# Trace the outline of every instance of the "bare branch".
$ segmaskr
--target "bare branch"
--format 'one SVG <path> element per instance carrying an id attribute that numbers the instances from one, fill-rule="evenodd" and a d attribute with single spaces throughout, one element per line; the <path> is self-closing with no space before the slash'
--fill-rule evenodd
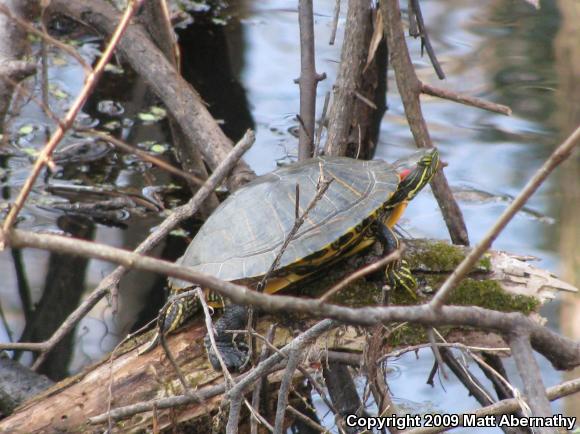
<path id="1" fill-rule="evenodd" d="M 322 295 L 319 299 L 321 301 L 328 301 L 328 299 L 355 281 L 367 275 L 375 272 L 385 267 L 389 263 L 400 259 L 403 251 L 402 244 L 401 247 L 380 260 L 361 269 L 356 271 L 340 281 Z"/>
<path id="2" fill-rule="evenodd" d="M 126 152 L 134 154 L 144 161 L 149 162 L 163 170 L 185 179 L 193 184 L 201 186 L 203 185 L 205 181 L 189 173 L 183 171 L 160 159 L 155 157 L 144 151 L 106 133 L 95 130 L 87 130 L 87 133 L 94 135 L 105 141 Z"/>
<path id="3" fill-rule="evenodd" d="M 399 6 L 399 0 L 385 0 L 380 5 L 384 20 L 384 27 L 391 60 L 394 70 L 398 89 L 404 106 L 406 117 L 417 147 L 434 147 L 421 109 L 420 98 L 421 85 L 411 61 L 401 20 L 401 14 Z M 442 170 L 434 175 L 431 185 L 436 199 L 439 205 L 452 240 L 456 244 L 469 245 L 468 235 L 461 211 L 451 192 Z"/>
<path id="4" fill-rule="evenodd" d="M 278 398 L 275 419 L 274 434 L 282 434 L 284 430 L 284 418 L 288 401 L 288 396 L 294 375 L 294 374 L 301 359 L 301 353 L 296 349 L 289 350 L 287 364 L 281 383 L 278 394 Z"/>
<path id="5" fill-rule="evenodd" d="M 421 92 L 425 94 L 453 101 L 458 103 L 483 109 L 492 112 L 503 114 L 508 116 L 512 114 L 512 111 L 510 107 L 500 104 L 495 103 L 478 98 L 465 95 L 445 89 L 440 88 L 421 82 Z"/>
<path id="6" fill-rule="evenodd" d="M 318 82 L 326 78 L 325 74 L 320 75 L 316 73 L 314 46 L 314 30 L 313 9 L 312 0 L 300 0 L 298 8 L 300 35 L 301 71 L 300 77 L 298 81 L 300 89 L 300 118 L 302 121 L 299 133 L 299 161 L 303 161 L 313 156 L 316 97 L 316 90 Z"/>
<path id="7" fill-rule="evenodd" d="M 333 15 L 332 28 L 331 35 L 329 41 L 329 45 L 334 45 L 338 24 L 339 17 L 340 13 L 340 5 L 341 1 L 340 0 L 336 0 L 335 3 L 334 11 Z"/>
<path id="8" fill-rule="evenodd" d="M 437 58 L 434 51 L 429 38 L 423 18 L 422 13 L 420 6 L 419 0 L 411 0 L 412 6 L 412 10 L 408 12 L 415 14 L 416 22 L 417 26 L 420 32 L 419 35 L 421 38 L 422 49 L 424 47 L 439 79 L 445 79 L 445 75 Z"/>
<path id="9" fill-rule="evenodd" d="M 527 332 L 517 328 L 509 337 L 509 343 L 512 350 L 512 355 L 514 359 L 521 379 L 524 386 L 525 399 L 531 410 L 533 416 L 550 417 L 552 413 L 549 401 L 546 395 L 545 389 L 539 367 L 534 357 Z M 553 430 L 538 428 L 538 433 L 551 433 Z"/>

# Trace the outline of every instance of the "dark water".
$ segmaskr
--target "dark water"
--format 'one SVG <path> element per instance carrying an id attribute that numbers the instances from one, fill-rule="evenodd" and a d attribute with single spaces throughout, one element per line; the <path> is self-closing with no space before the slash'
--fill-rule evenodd
<path id="1" fill-rule="evenodd" d="M 448 79 L 439 82 L 426 58 L 421 58 L 419 41 L 409 41 L 420 78 L 426 82 L 507 105 L 514 110 L 510 118 L 430 97 L 421 98 L 433 140 L 449 164 L 445 172 L 452 187 L 472 193 L 459 195 L 472 242 L 478 241 L 508 205 L 503 198 L 516 195 L 555 147 L 580 121 L 580 8 L 576 2 L 544 1 L 539 11 L 519 0 L 485 2 L 432 0 L 421 2 L 433 44 Z M 245 157 L 259 175 L 275 168 L 276 162 L 296 153 L 297 140 L 291 133 L 296 127 L 295 115 L 299 109 L 298 88 L 292 81 L 299 76 L 298 26 L 295 1 L 243 2 L 230 11 L 234 19 L 226 31 L 232 54 L 231 65 L 245 91 L 257 132 L 257 142 Z M 531 213 L 520 213 L 495 242 L 494 248 L 537 256 L 541 266 L 563 276 L 570 283 L 579 278 L 579 163 L 577 154 L 541 187 L 528 203 Z M 454 379 L 437 382 L 434 388 L 425 384 L 433 360 L 426 350 L 394 361 L 389 383 L 397 403 L 411 412 L 434 410 L 449 413 L 465 411 L 479 406 Z M 120 314 L 115 317 L 104 301 L 92 311 L 77 330 L 73 371 L 107 351 L 125 331 L 142 305 L 147 276 L 134 276 L 124 287 Z M 336 44 L 328 46 L 334 0 L 315 1 L 315 22 L 317 69 L 329 77 L 318 86 L 318 112 L 336 77 L 346 5 L 344 1 Z M 391 72 L 389 78 L 388 109 L 382 125 L 377 157 L 392 160 L 407 154 L 414 148 Z M 414 237 L 447 238 L 447 231 L 429 190 L 414 200 L 401 224 Z M 17 337 L 24 326 L 12 256 L 2 251 L 0 261 L 2 307 L 13 335 Z M 133 219 L 130 232 L 97 224 L 94 240 L 117 246 L 133 247 L 156 220 Z M 574 327 L 578 309 L 576 299 L 568 298 L 561 302 L 553 302 L 544 309 L 551 325 L 572 337 L 580 335 Z M 43 287 L 48 254 L 26 250 L 24 257 L 33 300 L 38 300 Z M 126 112 L 116 118 L 133 118 L 148 100 L 142 85 L 135 85 L 121 96 L 105 87 L 101 99 L 114 99 L 122 103 Z M 79 69 L 56 64 L 50 69 L 51 79 L 70 95 L 75 95 L 83 82 Z M 55 214 L 30 205 L 25 211 L 22 228 L 55 229 Z M 26 158 L 11 158 L 8 162 L 9 176 L 2 186 L 13 194 L 28 174 L 29 164 Z M 120 166 L 115 178 L 116 186 L 145 185 L 141 173 L 148 168 L 137 163 Z M 143 125 L 138 121 L 131 128 L 131 140 L 135 143 L 149 139 L 164 140 L 158 125 Z M 83 290 L 90 291 L 113 266 L 91 260 Z M 46 122 L 36 105 L 26 104 L 14 130 L 28 123 Z M 556 411 L 580 417 L 580 406 L 572 401 L 555 403 Z M 563 378 L 541 359 L 545 384 L 556 384 Z M 26 146 L 39 147 L 44 139 L 39 132 L 20 139 Z M 89 41 L 82 48 L 88 56 L 99 44 Z M 508 361 L 512 378 L 517 383 L 517 375 Z M 40 202 L 44 199 L 39 193 L 33 199 Z M 155 175 L 158 182 L 166 182 L 161 175 Z M 0 339 L 8 339 L 4 327 Z"/>

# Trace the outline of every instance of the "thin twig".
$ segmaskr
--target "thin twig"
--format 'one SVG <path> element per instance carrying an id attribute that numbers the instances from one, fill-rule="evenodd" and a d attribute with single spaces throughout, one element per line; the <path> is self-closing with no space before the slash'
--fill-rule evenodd
<path id="1" fill-rule="evenodd" d="M 72 126 L 77 115 L 86 101 L 90 93 L 96 85 L 105 67 L 108 63 L 119 41 L 130 22 L 132 17 L 140 6 L 143 0 L 133 0 L 129 4 L 111 39 L 94 69 L 86 78 L 84 86 L 80 93 L 72 104 L 63 121 L 58 127 L 40 153 L 36 161 L 15 202 L 11 208 L 3 224 L 3 228 L 5 231 L 10 229 L 14 223 L 42 169 L 49 159 L 52 153 L 68 129 Z M 0 239 L 0 251 L 3 247 Z"/>
<path id="2" fill-rule="evenodd" d="M 498 113 L 510 116 L 513 113 L 510 107 L 484 100 L 479 98 L 461 94 L 450 90 L 439 88 L 423 82 L 421 82 L 421 92 L 425 94 L 453 101 L 462 104 L 475 107 L 492 112 Z"/>
<path id="3" fill-rule="evenodd" d="M 430 346 L 435 358 L 437 365 L 438 363 L 439 371 L 445 380 L 449 379 L 447 375 L 441 354 L 434 335 L 433 328 L 427 328 L 427 334 L 429 341 Z"/>
<path id="4" fill-rule="evenodd" d="M 540 186 L 553 170 L 570 156 L 574 148 L 580 141 L 580 125 L 550 156 L 536 172 L 519 194 L 512 202 L 482 239 L 470 252 L 446 280 L 428 305 L 434 309 L 439 309 L 449 297 L 451 292 L 464 277 L 469 273 L 480 258 L 491 246 L 493 242 L 516 214 L 525 204 L 531 196 Z"/>
<path id="5" fill-rule="evenodd" d="M 334 9 L 331 34 L 329 41 L 329 45 L 334 45 L 335 40 L 337 31 L 338 23 L 340 12 L 340 6 L 341 0 L 336 0 Z"/>
<path id="6" fill-rule="evenodd" d="M 334 178 L 326 179 L 324 177 L 324 168 L 321 164 L 321 170 L 322 176 L 319 180 L 319 184 L 315 196 L 311 199 L 302 215 L 296 219 L 293 226 L 287 235 L 279 251 L 267 272 L 264 275 L 259 283 L 256 287 L 256 291 L 262 292 L 266 286 L 267 281 L 275 270 L 278 268 L 280 261 L 289 244 L 294 238 L 300 228 L 304 223 L 310 212 L 326 192 Z"/>
<path id="7" fill-rule="evenodd" d="M 196 290 L 197 296 L 202 306 L 205 320 L 205 324 L 212 348 L 219 363 L 223 374 L 226 381 L 226 386 L 229 390 L 235 383 L 229 371 L 217 346 L 211 315 L 209 308 L 205 300 L 204 294 L 201 288 L 198 287 Z"/>
<path id="8" fill-rule="evenodd" d="M 284 421 L 288 400 L 288 396 L 294 375 L 294 374 L 300 362 L 301 356 L 300 351 L 295 349 L 289 351 L 287 358 L 288 359 L 286 368 L 284 372 L 278 394 L 274 430 L 274 434 L 282 434 L 284 429 Z"/>
<path id="9" fill-rule="evenodd" d="M 320 144 L 321 140 L 322 132 L 325 126 L 328 107 L 330 99 L 330 92 L 327 92 L 325 96 L 321 117 L 319 122 L 319 126 L 317 130 L 314 148 L 314 157 L 318 156 L 320 152 Z"/>
<path id="10" fill-rule="evenodd" d="M 445 79 L 445 75 L 437 58 L 436 57 L 435 53 L 430 41 L 423 18 L 420 6 L 419 0 L 411 0 L 412 6 L 412 11 L 416 19 L 416 23 L 420 32 L 422 47 L 425 47 L 429 58 L 434 68 L 439 79 Z"/>
<path id="11" fill-rule="evenodd" d="M 183 373 L 173 355 L 167 343 L 166 337 L 165 333 L 162 332 L 158 334 L 160 344 L 164 351 L 166 357 L 169 361 L 173 368 L 183 388 L 185 394 L 190 393 L 190 388 Z M 158 315 L 157 325 L 158 329 L 162 331 L 165 320 L 165 315 L 166 311 L 163 312 Z"/>
<path id="12" fill-rule="evenodd" d="M 177 176 L 181 177 L 195 185 L 202 186 L 205 181 L 191 174 L 179 169 L 164 161 L 151 155 L 150 154 L 115 137 L 103 132 L 91 129 L 86 131 L 86 132 L 96 136 L 105 141 L 129 153 L 135 154 L 141 159 L 148 162 L 164 170 Z"/>
<path id="13" fill-rule="evenodd" d="M 302 413 L 291 405 L 288 405 L 287 408 L 288 412 L 293 414 L 296 418 L 301 420 L 304 423 L 310 427 L 317 430 L 323 434 L 330 433 L 330 431 L 323 427 L 307 416 Z"/>
<path id="14" fill-rule="evenodd" d="M 441 348 L 441 355 L 444 362 L 466 388 L 473 397 L 482 405 L 489 405 L 493 403 L 493 400 L 490 394 L 476 377 L 471 373 L 467 367 L 459 362 L 453 355 L 449 348 Z"/>
<path id="15" fill-rule="evenodd" d="M 275 336 L 276 324 L 271 324 L 264 338 L 264 343 L 258 362 L 259 363 L 263 362 L 270 355 L 269 346 L 273 342 L 274 334 Z M 252 406 L 258 410 L 260 409 L 261 392 L 264 385 L 268 378 L 263 378 L 262 380 L 257 382 L 254 388 L 252 396 Z M 251 427 L 251 434 L 258 434 L 258 421 L 256 417 L 251 417 L 250 421 Z"/>

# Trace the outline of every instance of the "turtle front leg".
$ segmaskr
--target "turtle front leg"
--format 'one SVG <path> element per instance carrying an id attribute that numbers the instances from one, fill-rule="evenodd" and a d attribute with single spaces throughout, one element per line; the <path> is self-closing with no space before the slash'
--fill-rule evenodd
<path id="1" fill-rule="evenodd" d="M 240 305 L 230 304 L 225 306 L 223 314 L 214 324 L 216 346 L 228 370 L 237 371 L 245 365 L 248 359 L 248 348 L 242 340 L 235 338 L 234 334 L 228 330 L 240 330 L 245 328 L 247 324 L 249 312 L 248 307 Z M 210 339 L 209 334 L 204 337 L 204 344 L 210 363 L 215 370 L 221 370 L 221 366 Z"/>
<path id="2" fill-rule="evenodd" d="M 387 264 L 385 272 L 388 284 L 394 289 L 406 289 L 413 298 L 417 299 L 416 291 L 418 284 L 411 272 L 407 262 L 403 259 Z M 383 245 L 384 251 L 384 255 L 388 255 L 398 249 L 400 244 L 398 239 L 392 230 L 381 221 L 376 221 L 376 235 Z"/>
<path id="3" fill-rule="evenodd" d="M 153 350 L 159 343 L 159 337 L 160 333 L 166 335 L 176 330 L 197 312 L 197 302 L 196 297 L 193 295 L 189 297 L 182 297 L 168 300 L 170 301 L 166 304 L 159 314 L 160 315 L 157 332 L 151 340 L 146 344 L 145 348 L 139 350 L 138 354 L 141 355 Z M 178 292 L 173 292 L 170 297 L 174 297 L 180 293 Z"/>

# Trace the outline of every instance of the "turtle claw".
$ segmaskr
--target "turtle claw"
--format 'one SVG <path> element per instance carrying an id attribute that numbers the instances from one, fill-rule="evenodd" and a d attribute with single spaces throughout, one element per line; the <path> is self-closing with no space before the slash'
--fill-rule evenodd
<path id="1" fill-rule="evenodd" d="M 204 339 L 204 344 L 208 357 L 209 362 L 216 371 L 221 371 L 222 367 L 215 351 L 217 348 L 228 371 L 239 371 L 247 364 L 249 357 L 247 344 L 241 343 L 237 343 L 233 341 L 216 341 L 216 349 L 212 345 L 209 337 L 207 334 Z"/>

